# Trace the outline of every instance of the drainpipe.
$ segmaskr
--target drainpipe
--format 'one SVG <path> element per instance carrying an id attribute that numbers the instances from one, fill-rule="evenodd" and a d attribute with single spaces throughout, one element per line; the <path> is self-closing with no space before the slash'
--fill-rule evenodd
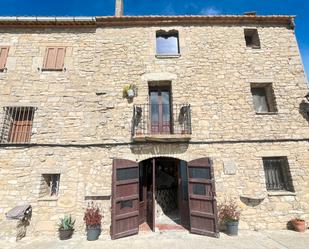
<path id="1" fill-rule="evenodd" d="M 120 17 L 123 16 L 123 12 L 124 8 L 123 0 L 114 0 L 116 1 L 115 4 L 115 15 L 116 17 Z"/>

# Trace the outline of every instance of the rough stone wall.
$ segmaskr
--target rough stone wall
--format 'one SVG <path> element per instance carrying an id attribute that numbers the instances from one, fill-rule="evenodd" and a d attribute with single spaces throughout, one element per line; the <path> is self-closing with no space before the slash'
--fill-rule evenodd
<path id="1" fill-rule="evenodd" d="M 33 205 L 33 218 L 28 229 L 32 234 L 50 233 L 55 234 L 59 217 L 71 212 L 77 220 L 77 232 L 83 232 L 83 210 L 88 200 L 95 199 L 101 206 L 104 214 L 103 225 L 104 233 L 109 233 L 112 159 L 116 157 L 139 161 L 156 156 L 169 156 L 189 161 L 206 155 L 214 160 L 217 193 L 219 203 L 226 196 L 236 196 L 243 207 L 241 227 L 251 229 L 284 228 L 287 221 L 292 217 L 299 214 L 309 219 L 309 148 L 308 141 L 299 142 L 288 139 L 309 139 L 309 124 L 299 112 L 299 104 L 308 89 L 293 30 L 278 26 L 257 26 L 262 49 L 246 48 L 243 31 L 244 26 L 173 26 L 83 29 L 3 29 L 0 34 L 0 45 L 10 45 L 10 50 L 7 65 L 8 71 L 0 74 L 1 95 L 0 106 L 23 105 L 37 106 L 31 142 L 40 144 L 33 147 L 0 147 L 0 212 L 1 236 L 12 234 L 14 227 L 13 222 L 5 220 L 4 213 L 19 203 L 27 201 Z M 105 143 L 131 143 L 131 124 L 133 104 L 148 104 L 148 81 L 167 81 L 171 81 L 173 104 L 191 103 L 192 109 L 192 142 L 207 142 L 205 143 L 153 145 L 101 145 Z M 262 156 L 288 156 L 296 196 L 269 196 L 266 191 Z M 279 113 L 271 115 L 255 115 L 249 83 L 272 83 Z M 155 58 L 155 32 L 160 29 L 169 30 L 178 29 L 181 58 Z M 45 46 L 67 46 L 64 72 L 41 72 Z M 41 174 L 61 173 L 59 198 L 39 198 Z M 138 96 L 131 103 L 122 97 L 123 85 L 135 83 L 139 87 Z M 237 169 L 235 175 L 224 174 L 224 166 L 226 162 L 234 164 Z M 243 198 L 262 196 L 262 203 L 248 202 Z M 280 142 L 276 139 L 288 140 Z M 252 142 L 246 140 L 262 140 Z"/>

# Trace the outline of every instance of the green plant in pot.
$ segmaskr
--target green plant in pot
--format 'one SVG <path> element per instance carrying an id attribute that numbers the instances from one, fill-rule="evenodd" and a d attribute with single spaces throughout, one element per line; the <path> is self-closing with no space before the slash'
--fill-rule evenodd
<path id="1" fill-rule="evenodd" d="M 75 219 L 74 221 L 71 216 L 72 215 L 65 215 L 64 218 L 61 218 L 59 223 L 58 226 L 59 236 L 60 240 L 66 240 L 71 238 L 73 234 L 74 230 Z"/>
<path id="2" fill-rule="evenodd" d="M 232 200 L 227 201 L 219 206 L 219 216 L 220 220 L 224 222 L 226 225 L 226 233 L 233 236 L 238 235 L 238 227 L 239 223 L 240 213 L 238 206 L 235 200 L 234 199 L 230 199 Z"/>
<path id="3" fill-rule="evenodd" d="M 98 239 L 101 232 L 101 221 L 103 216 L 101 215 L 99 207 L 92 202 L 87 204 L 89 205 L 88 206 L 85 211 L 84 217 L 84 221 L 86 225 L 87 236 L 87 240 L 89 241 L 93 241 Z"/>

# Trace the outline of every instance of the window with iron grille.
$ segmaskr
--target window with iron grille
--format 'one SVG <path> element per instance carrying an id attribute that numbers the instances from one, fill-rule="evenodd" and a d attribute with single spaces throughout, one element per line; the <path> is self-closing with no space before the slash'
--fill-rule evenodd
<path id="1" fill-rule="evenodd" d="M 40 193 L 40 197 L 57 196 L 58 196 L 59 190 L 60 178 L 60 174 L 43 174 L 41 180 Z"/>
<path id="2" fill-rule="evenodd" d="M 294 192 L 294 188 L 293 185 L 290 171 L 287 158 L 285 157 L 273 157 L 269 158 L 263 158 L 264 171 L 266 180 L 266 186 L 267 190 L 272 191 L 289 191 Z"/>
<path id="3" fill-rule="evenodd" d="M 4 107 L 4 116 L 2 130 L 0 139 L 1 143 L 30 143 L 34 115 L 35 109 L 34 107 Z"/>

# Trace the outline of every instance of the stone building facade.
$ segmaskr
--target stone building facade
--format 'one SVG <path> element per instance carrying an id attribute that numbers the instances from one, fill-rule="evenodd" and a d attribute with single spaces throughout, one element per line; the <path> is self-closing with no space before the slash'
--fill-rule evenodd
<path id="1" fill-rule="evenodd" d="M 236 198 L 242 209 L 240 226 L 245 229 L 284 229 L 291 218 L 299 216 L 309 220 L 309 129 L 308 118 L 299 107 L 308 90 L 307 83 L 294 32 L 294 16 L 232 16 L 124 17 L 101 17 L 72 20 L 31 19 L 1 20 L 0 46 L 9 47 L 5 69 L 0 74 L 1 95 L 0 102 L 1 107 L 18 107 L 29 106 L 35 108 L 29 143 L 13 143 L 3 140 L 0 146 L 0 238 L 14 233 L 16 222 L 5 220 L 5 213 L 12 208 L 23 203 L 31 203 L 33 212 L 28 232 L 33 235 L 56 233 L 58 219 L 69 212 L 76 220 L 76 231 L 82 233 L 84 228 L 83 213 L 88 201 L 93 200 L 101 206 L 103 217 L 102 226 L 104 234 L 109 234 L 111 222 L 113 159 L 118 158 L 139 162 L 151 158 L 166 157 L 189 161 L 204 157 L 212 158 L 217 198 L 219 205 L 227 197 Z M 135 139 L 133 117 L 134 105 L 149 104 L 149 88 L 150 84 L 159 85 L 169 84 L 173 105 L 190 104 L 190 134 L 165 134 L 158 136 L 142 136 L 142 140 Z M 288 180 L 294 187 L 288 191 L 267 191 L 263 158 L 285 158 L 289 169 Z M 156 32 L 177 30 L 179 42 L 179 54 L 175 56 L 157 55 L 156 50 Z M 271 96 L 276 108 L 271 112 L 257 113 L 253 104 L 252 87 L 271 85 Z M 64 65 L 61 71 L 42 70 L 47 47 L 65 47 Z M 244 33 L 246 29 L 257 30 L 260 43 L 260 48 L 247 47 Z M 46 185 L 50 183 L 50 175 L 58 175 L 59 193 L 55 196 L 46 195 Z M 127 84 L 134 84 L 138 89 L 137 96 L 130 100 L 123 96 L 123 87 Z M 1 120 L 6 120 L 6 108 L 0 114 Z"/>

